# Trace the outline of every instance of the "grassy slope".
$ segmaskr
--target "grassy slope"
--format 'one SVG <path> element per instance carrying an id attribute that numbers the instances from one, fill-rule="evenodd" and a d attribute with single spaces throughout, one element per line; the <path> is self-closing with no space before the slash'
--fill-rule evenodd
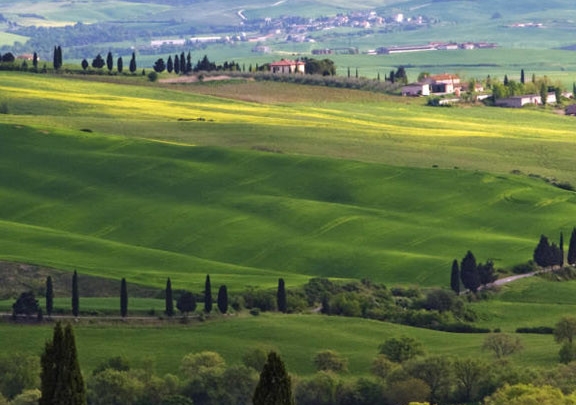
<path id="1" fill-rule="evenodd" d="M 212 350 L 221 353 L 229 364 L 239 363 L 243 354 L 249 349 L 259 346 L 278 349 L 286 359 L 288 371 L 303 375 L 314 373 L 312 358 L 317 351 L 329 348 L 338 351 L 349 359 L 350 372 L 354 375 L 368 375 L 371 363 L 377 352 L 378 345 L 388 338 L 401 335 L 411 336 L 423 342 L 428 353 L 471 357 L 484 356 L 480 349 L 486 335 L 480 334 L 473 335 L 444 333 L 367 320 L 338 317 L 326 317 L 314 315 L 262 315 L 258 317 L 243 318 L 168 328 L 144 327 L 125 327 L 78 326 L 76 330 L 80 361 L 85 370 L 91 370 L 100 362 L 112 356 L 125 355 L 138 367 L 146 360 L 154 359 L 159 373 L 174 372 L 183 354 L 205 350 Z M 16 326 L 0 326 L 0 344 L 10 344 L 11 350 L 39 353 L 50 333 L 50 327 L 25 328 Z M 528 366 L 549 367 L 556 363 L 557 346 L 552 342 L 552 336 L 522 336 L 525 351 L 512 357 L 516 363 Z"/>
<path id="2" fill-rule="evenodd" d="M 571 120 L 537 112 L 493 109 L 429 109 L 376 98 L 362 102 L 301 103 L 295 94 L 293 102 L 279 105 L 225 100 L 184 92 L 162 91 L 154 88 L 69 81 L 47 77 L 8 75 L 0 83 L 13 115 L 0 117 L 7 123 L 2 131 L 1 223 L 4 239 L 0 253 L 6 259 L 35 262 L 55 267 L 163 286 L 166 275 L 183 284 L 200 286 L 205 272 L 216 276 L 215 282 L 238 288 L 248 285 L 272 286 L 280 275 L 290 283 L 301 283 L 306 276 L 367 277 L 384 282 L 444 285 L 450 261 L 472 248 L 480 260 L 495 259 L 498 265 L 508 266 L 528 259 L 539 234 L 571 229 L 575 205 L 573 194 L 518 176 L 496 176 L 473 171 L 399 168 L 359 162 L 187 146 L 79 133 L 80 127 L 180 142 L 227 146 L 255 146 L 349 158 L 359 157 L 402 165 L 439 165 L 505 171 L 516 167 L 573 179 Z M 178 117 L 205 117 L 215 122 L 180 122 Z M 335 95 L 359 97 L 367 93 L 335 91 Z M 35 127 L 20 127 L 28 121 Z M 165 132 L 179 127 L 175 134 Z"/>

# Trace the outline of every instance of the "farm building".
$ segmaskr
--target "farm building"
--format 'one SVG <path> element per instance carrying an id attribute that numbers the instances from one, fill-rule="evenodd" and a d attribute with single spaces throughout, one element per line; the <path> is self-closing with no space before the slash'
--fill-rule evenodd
<path id="1" fill-rule="evenodd" d="M 496 100 L 495 103 L 496 106 L 515 108 L 520 108 L 528 104 L 533 104 L 538 105 L 542 104 L 542 100 L 540 95 L 532 94 L 527 95 L 515 96 Z M 546 102 L 549 104 L 556 103 L 556 94 L 552 92 L 553 93 L 548 93 Z"/>
<path id="2" fill-rule="evenodd" d="M 427 83 L 413 83 L 402 87 L 401 91 L 403 96 L 430 96 L 430 85 Z"/>
<path id="3" fill-rule="evenodd" d="M 287 60 L 283 60 L 271 63 L 270 68 L 272 73 L 305 73 L 305 63 L 301 61 Z"/>
<path id="4" fill-rule="evenodd" d="M 163 39 L 161 40 L 155 40 L 151 41 L 150 46 L 154 48 L 157 48 L 163 46 L 181 46 L 185 45 L 186 41 L 185 39 Z"/>

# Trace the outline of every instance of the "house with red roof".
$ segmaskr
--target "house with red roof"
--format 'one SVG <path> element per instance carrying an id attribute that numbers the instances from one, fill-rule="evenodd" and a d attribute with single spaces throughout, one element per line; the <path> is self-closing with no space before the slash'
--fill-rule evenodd
<path id="1" fill-rule="evenodd" d="M 281 61 L 275 62 L 270 63 L 270 69 L 272 73 L 300 73 L 305 74 L 305 63 L 301 61 L 287 60 L 282 59 Z"/>

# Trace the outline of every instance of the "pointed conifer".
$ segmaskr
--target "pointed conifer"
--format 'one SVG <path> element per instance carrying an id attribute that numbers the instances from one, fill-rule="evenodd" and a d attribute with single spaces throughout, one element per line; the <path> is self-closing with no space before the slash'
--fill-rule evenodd
<path id="1" fill-rule="evenodd" d="M 223 314 L 227 313 L 228 307 L 228 299 L 227 288 L 225 285 L 221 285 L 223 286 L 220 286 L 217 299 L 217 303 L 219 311 Z"/>
<path id="2" fill-rule="evenodd" d="M 79 313 L 79 301 L 78 280 L 78 275 L 76 270 L 75 270 L 73 275 L 72 282 L 72 312 L 75 317 L 78 317 Z"/>
<path id="3" fill-rule="evenodd" d="M 168 278 L 166 283 L 165 296 L 165 314 L 170 317 L 174 315 L 174 305 L 172 291 L 171 282 L 170 278 Z"/>
<path id="4" fill-rule="evenodd" d="M 459 268 L 458 261 L 455 259 L 452 264 L 451 279 L 451 289 L 457 294 L 455 295 L 459 295 L 460 291 L 460 272 Z"/>
<path id="5" fill-rule="evenodd" d="M 286 296 L 285 283 L 284 281 L 281 277 L 278 281 L 277 296 L 277 307 L 279 312 L 286 313 L 287 311 L 287 301 Z"/>
<path id="6" fill-rule="evenodd" d="M 572 231 L 569 243 L 569 247 L 567 257 L 568 264 L 572 265 L 576 265 L 576 226 Z"/>
<path id="7" fill-rule="evenodd" d="M 266 362 L 260 375 L 259 381 L 255 390 L 253 398 L 253 405 L 294 405 L 294 400 L 291 388 L 291 380 L 285 368 L 285 366 L 278 354 L 272 351 L 269 354 Z"/>
<path id="8" fill-rule="evenodd" d="M 462 284 L 471 291 L 476 292 L 480 285 L 480 279 L 477 266 L 476 260 L 472 252 L 468 251 L 466 255 L 463 259 L 460 267 Z"/>
<path id="9" fill-rule="evenodd" d="M 52 314 L 53 310 L 53 285 L 51 276 L 48 276 L 46 282 L 46 291 L 45 295 L 46 305 L 46 313 L 49 318 Z"/>
<path id="10" fill-rule="evenodd" d="M 211 288 L 210 276 L 208 275 L 207 274 L 205 282 L 204 301 L 204 310 L 206 313 L 210 313 L 212 311 L 213 303 Z"/>
<path id="11" fill-rule="evenodd" d="M 127 316 L 128 306 L 128 296 L 126 279 L 122 278 L 121 282 L 120 301 L 120 309 L 121 315 L 123 318 Z"/>

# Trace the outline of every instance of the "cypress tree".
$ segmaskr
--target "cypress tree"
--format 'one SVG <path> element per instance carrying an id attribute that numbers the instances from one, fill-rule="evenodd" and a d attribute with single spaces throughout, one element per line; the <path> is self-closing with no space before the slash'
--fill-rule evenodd
<path id="1" fill-rule="evenodd" d="M 525 84 L 525 74 L 524 69 L 521 69 L 520 83 L 521 82 L 523 84 Z"/>
<path id="2" fill-rule="evenodd" d="M 568 264 L 572 265 L 576 265 L 576 226 L 572 231 L 569 243 L 569 247 L 567 256 L 567 260 Z"/>
<path id="3" fill-rule="evenodd" d="M 120 301 L 120 310 L 122 318 L 127 316 L 128 304 L 128 296 L 126 279 L 122 278 L 121 282 Z"/>
<path id="4" fill-rule="evenodd" d="M 460 291 L 460 272 L 458 264 L 458 261 L 455 259 L 452 264 L 451 279 L 451 289 L 457 294 L 455 295 L 459 295 Z"/>
<path id="5" fill-rule="evenodd" d="M 46 292 L 45 296 L 46 302 L 46 312 L 49 317 L 52 315 L 53 309 L 53 285 L 51 276 L 48 276 L 46 282 Z"/>
<path id="6" fill-rule="evenodd" d="M 192 72 L 192 68 L 191 55 L 190 51 L 189 51 L 186 58 L 186 73 L 188 73 Z"/>
<path id="7" fill-rule="evenodd" d="M 560 265 L 563 265 L 564 263 L 564 241 L 563 232 L 560 232 L 560 237 L 559 246 L 560 252 L 562 256 Z"/>
<path id="8" fill-rule="evenodd" d="M 472 252 L 468 251 L 466 255 L 463 259 L 460 267 L 462 284 L 472 292 L 476 292 L 480 284 L 480 279 L 477 266 L 476 260 Z"/>
<path id="9" fill-rule="evenodd" d="M 205 282 L 204 301 L 204 310 L 206 313 L 210 313 L 212 311 L 213 303 L 211 288 L 210 276 L 208 275 L 207 274 Z"/>
<path id="10" fill-rule="evenodd" d="M 548 239 L 545 235 L 541 235 L 539 242 L 537 246 L 534 251 L 533 256 L 534 262 L 538 265 L 542 267 L 546 267 L 554 265 L 554 256 L 550 245 Z"/>
<path id="11" fill-rule="evenodd" d="M 129 71 L 133 74 L 134 74 L 137 68 L 136 60 L 135 55 L 135 54 L 133 51 L 129 66 Z"/>
<path id="12" fill-rule="evenodd" d="M 38 57 L 37 52 L 34 52 L 33 57 L 33 63 L 32 61 L 34 69 L 37 70 L 38 66 Z"/>
<path id="13" fill-rule="evenodd" d="M 175 55 L 174 62 L 174 70 L 175 74 L 179 74 L 180 72 L 180 60 L 178 55 Z"/>
<path id="14" fill-rule="evenodd" d="M 228 299 L 227 288 L 225 285 L 221 285 L 219 289 L 217 300 L 217 304 L 219 311 L 223 314 L 227 313 L 228 307 Z"/>
<path id="15" fill-rule="evenodd" d="M 286 313 L 287 311 L 287 304 L 285 287 L 285 283 L 283 279 L 279 278 L 278 282 L 277 295 L 277 307 L 279 312 Z"/>
<path id="16" fill-rule="evenodd" d="M 79 301 L 78 282 L 78 278 L 77 271 L 75 270 L 73 275 L 72 282 L 72 312 L 75 317 L 78 317 L 79 313 Z"/>
<path id="17" fill-rule="evenodd" d="M 508 86 L 509 82 L 508 76 L 506 75 L 505 74 L 503 82 L 504 86 Z"/>
<path id="18" fill-rule="evenodd" d="M 350 68 L 349 66 L 347 69 L 347 76 L 349 79 L 351 75 Z"/>
<path id="19" fill-rule="evenodd" d="M 117 69 L 118 73 L 122 73 L 123 69 L 123 61 L 122 57 L 119 57 L 117 60 Z"/>
<path id="20" fill-rule="evenodd" d="M 165 296 L 165 314 L 170 317 L 173 316 L 174 312 L 174 305 L 172 291 L 171 282 L 170 278 L 168 278 L 166 283 Z"/>
<path id="21" fill-rule="evenodd" d="M 53 66 L 54 70 L 57 70 L 59 68 L 58 63 L 58 59 L 57 48 L 58 47 L 54 46 L 53 55 Z"/>
<path id="22" fill-rule="evenodd" d="M 42 394 L 38 405 L 86 405 L 86 400 L 85 387 L 79 365 L 74 335 L 70 324 L 63 330 L 61 324 L 57 323 L 54 329 L 52 341 L 46 343 L 45 349 L 41 359 L 41 388 Z"/>
<path id="23" fill-rule="evenodd" d="M 166 69 L 168 73 L 172 73 L 174 67 L 171 55 L 168 58 L 166 65 Z"/>
<path id="24" fill-rule="evenodd" d="M 291 380 L 280 357 L 272 350 L 269 354 L 266 362 L 260 375 L 259 381 L 255 390 L 253 398 L 253 405 L 294 405 L 294 400 L 291 389 Z"/>
<path id="25" fill-rule="evenodd" d="M 183 75 L 184 74 L 186 73 L 186 62 L 185 53 L 183 52 L 181 52 L 180 57 L 180 71 Z"/>
<path id="26" fill-rule="evenodd" d="M 83 59 L 81 63 L 81 65 L 84 71 L 89 67 L 89 64 L 87 60 L 85 59 Z"/>
<path id="27" fill-rule="evenodd" d="M 61 68 L 63 64 L 63 61 L 62 50 L 61 46 L 59 46 L 57 47 L 58 57 L 58 68 Z"/>
<path id="28" fill-rule="evenodd" d="M 113 68 L 113 59 L 111 51 L 109 51 L 107 55 L 106 62 L 107 69 L 111 72 Z"/>

